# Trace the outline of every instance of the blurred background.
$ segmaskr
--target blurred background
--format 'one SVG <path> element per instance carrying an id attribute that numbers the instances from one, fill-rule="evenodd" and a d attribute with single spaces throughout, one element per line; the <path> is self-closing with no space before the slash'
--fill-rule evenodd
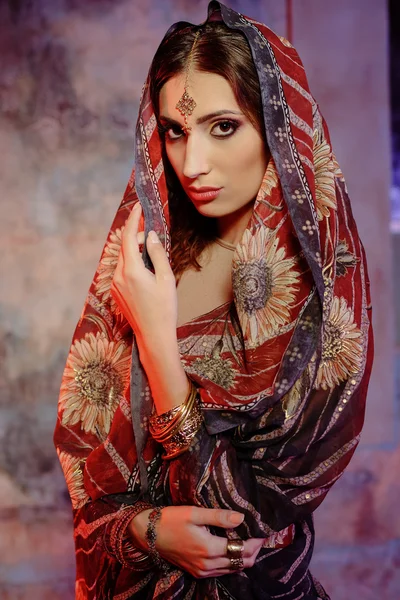
<path id="1" fill-rule="evenodd" d="M 74 561 L 70 502 L 52 442 L 60 380 L 70 341 L 112 219 L 129 178 L 133 159 L 133 135 L 140 93 L 152 57 L 167 28 L 178 19 L 199 23 L 206 18 L 207 0 L 0 0 L 0 393 L 0 600 L 73 600 Z M 350 466 L 316 513 L 317 543 L 312 566 L 334 600 L 400 600 L 400 490 L 399 405 L 400 347 L 400 17 L 399 0 L 227 0 L 232 8 L 263 22 L 292 40 L 304 62 L 312 90 L 328 122 L 335 151 L 346 177 L 360 233 L 366 247 L 373 294 L 376 352 L 363 439 Z"/>

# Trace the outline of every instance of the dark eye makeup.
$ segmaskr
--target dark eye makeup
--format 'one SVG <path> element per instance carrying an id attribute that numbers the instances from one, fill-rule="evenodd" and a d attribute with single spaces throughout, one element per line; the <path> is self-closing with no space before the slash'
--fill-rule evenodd
<path id="1" fill-rule="evenodd" d="M 212 131 L 214 136 L 220 138 L 225 137 L 229 137 L 234 134 L 239 127 L 241 122 L 234 120 L 230 119 L 228 120 L 223 120 L 218 122 L 213 126 Z M 216 128 L 220 128 L 220 134 L 215 133 Z"/>
<path id="2" fill-rule="evenodd" d="M 224 119 L 213 124 L 211 131 L 212 136 L 220 139 L 230 137 L 233 135 L 240 126 L 240 122 L 233 119 Z M 168 124 L 158 123 L 158 130 L 161 136 L 165 136 L 168 141 L 175 141 L 182 138 L 185 134 L 182 128 L 173 124 Z"/>

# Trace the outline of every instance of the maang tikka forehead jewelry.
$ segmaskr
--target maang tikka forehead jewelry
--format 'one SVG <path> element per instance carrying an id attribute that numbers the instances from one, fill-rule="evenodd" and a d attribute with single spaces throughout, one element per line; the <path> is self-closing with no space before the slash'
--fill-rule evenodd
<path id="1" fill-rule="evenodd" d="M 187 90 L 188 88 L 188 83 L 191 70 L 191 66 L 193 61 L 193 54 L 201 31 L 200 29 L 196 32 L 193 44 L 188 57 L 186 68 L 184 90 L 183 94 L 180 99 L 176 105 L 177 110 L 183 115 L 184 119 L 184 125 L 182 128 L 185 133 L 192 129 L 188 124 L 187 118 L 192 114 L 196 104 L 195 100 L 189 94 Z"/>

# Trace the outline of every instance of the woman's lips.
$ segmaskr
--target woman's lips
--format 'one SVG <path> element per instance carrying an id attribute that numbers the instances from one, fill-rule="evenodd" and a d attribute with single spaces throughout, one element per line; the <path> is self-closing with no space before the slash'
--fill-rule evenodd
<path id="1" fill-rule="evenodd" d="M 213 188 L 209 187 L 197 188 L 189 187 L 188 192 L 189 197 L 194 201 L 210 201 L 215 199 L 219 194 L 222 188 Z"/>

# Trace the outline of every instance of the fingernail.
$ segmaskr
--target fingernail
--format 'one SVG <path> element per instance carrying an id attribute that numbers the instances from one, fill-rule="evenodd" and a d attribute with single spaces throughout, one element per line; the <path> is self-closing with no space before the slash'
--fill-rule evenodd
<path id="1" fill-rule="evenodd" d="M 234 513 L 230 513 L 229 519 L 231 523 L 235 525 L 239 525 L 243 522 L 244 518 L 244 514 L 233 512 Z"/>
<path id="2" fill-rule="evenodd" d="M 155 231 L 151 230 L 148 235 L 149 238 L 152 243 L 160 243 L 160 241 Z"/>

